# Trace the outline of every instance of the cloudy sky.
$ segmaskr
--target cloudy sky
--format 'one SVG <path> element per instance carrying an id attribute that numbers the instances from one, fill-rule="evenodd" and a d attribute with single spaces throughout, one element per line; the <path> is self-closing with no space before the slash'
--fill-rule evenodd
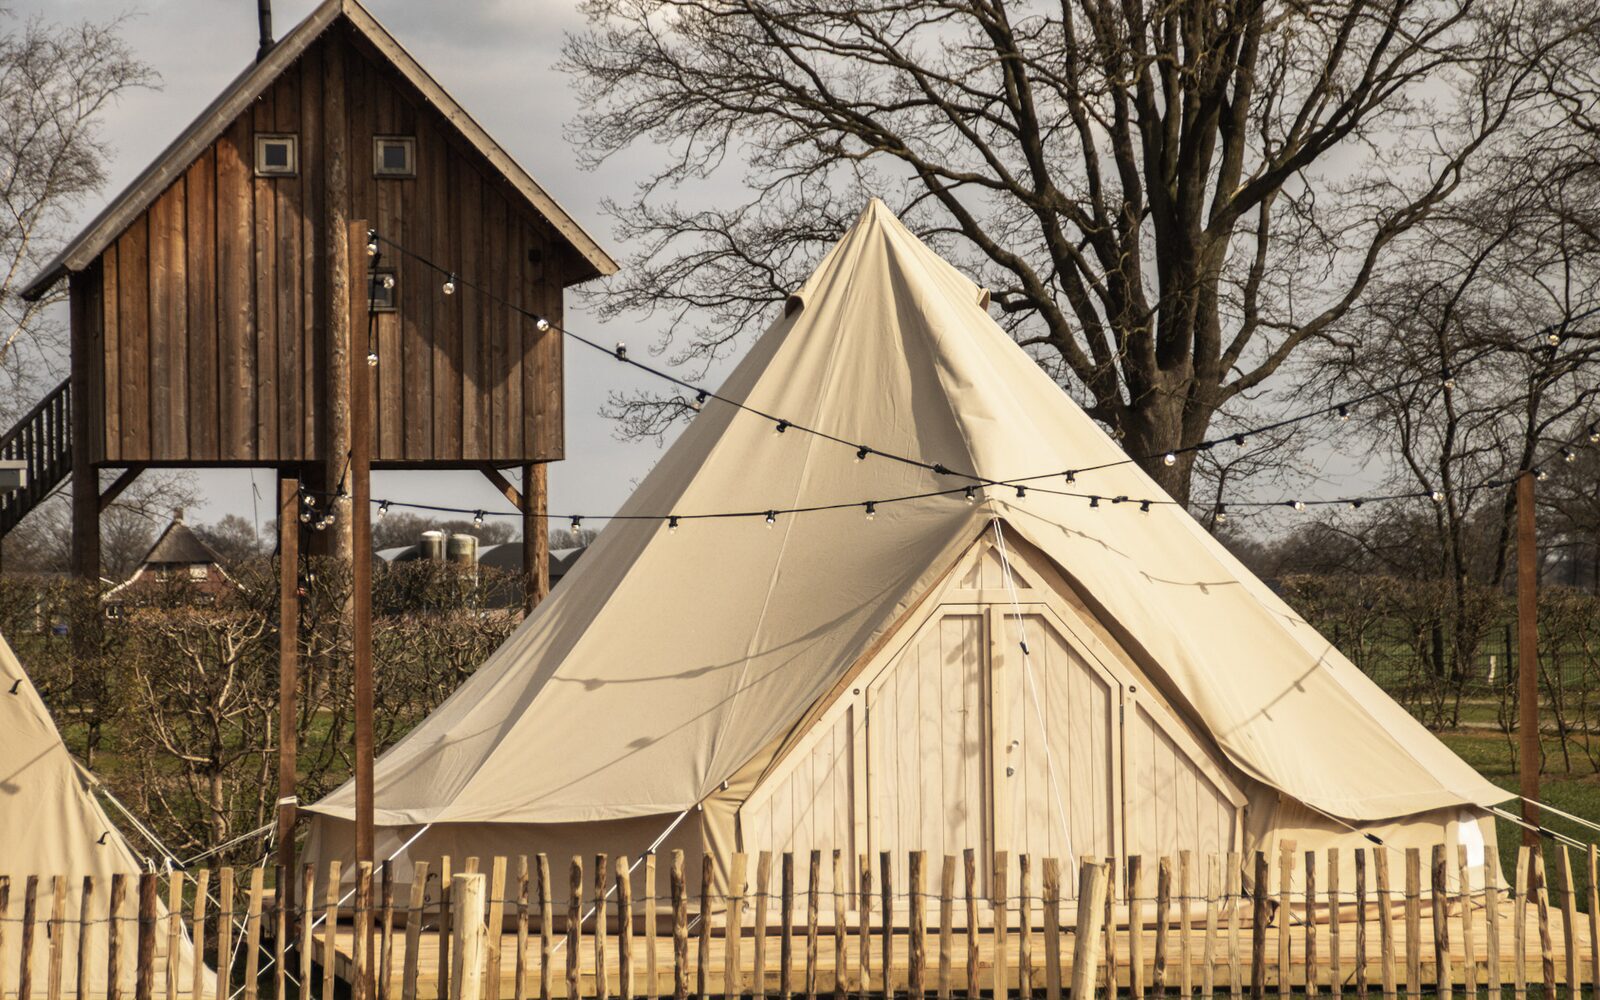
<path id="1" fill-rule="evenodd" d="M 579 170 L 561 132 L 577 107 L 567 80 L 553 69 L 564 33 L 583 27 L 569 0 L 366 0 L 367 5 L 433 74 L 614 256 L 622 256 L 599 209 L 603 197 L 629 192 L 639 161 L 613 164 L 593 173 Z M 257 38 L 256 0 L 20 0 L 10 7 L 19 16 L 43 15 L 54 19 L 105 18 L 131 12 L 124 34 L 135 50 L 163 76 L 161 90 L 131 93 L 107 118 L 107 136 L 116 150 L 105 195 L 82 206 L 85 220 L 136 175 L 254 56 Z M 588 351 L 571 351 L 567 359 L 568 415 L 566 460 L 551 467 L 551 510 L 599 513 L 616 509 L 661 453 L 656 443 L 616 441 L 611 423 L 596 414 L 609 389 L 645 384 L 646 376 L 631 384 L 617 366 Z M 425 499 L 450 506 L 510 509 L 476 472 L 392 473 L 375 474 L 373 495 Z M 271 473 L 226 470 L 202 473 L 199 484 L 206 500 L 190 518 L 207 522 L 230 512 L 270 519 Z M 618 324 L 602 330 L 585 314 L 578 296 L 568 292 L 568 322 L 574 329 L 597 333 L 603 341 L 625 340 L 641 348 L 654 340 L 654 330 Z M 274 0 L 275 30 L 280 37 L 315 7 L 315 0 Z M 254 490 L 267 500 L 256 509 Z"/>

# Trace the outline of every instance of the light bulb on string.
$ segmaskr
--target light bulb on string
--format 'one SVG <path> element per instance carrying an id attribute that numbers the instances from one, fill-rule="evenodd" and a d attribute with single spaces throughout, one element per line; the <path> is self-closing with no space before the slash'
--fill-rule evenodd
<path id="1" fill-rule="evenodd" d="M 1019 484 L 1016 487 L 1016 497 L 1023 500 L 1026 496 L 1026 486 Z"/>
<path id="2" fill-rule="evenodd" d="M 1169 467 L 1174 466 L 1177 460 L 1177 457 L 1175 453 L 1168 451 L 1163 457 L 1162 461 L 1165 466 Z"/>
<path id="3" fill-rule="evenodd" d="M 1536 467 L 1533 471 L 1536 481 L 1541 482 L 1546 482 L 1549 478 L 1549 471 L 1542 469 Z"/>
<path id="4" fill-rule="evenodd" d="M 872 453 L 872 449 L 864 444 L 858 447 L 856 454 L 856 462 L 862 462 Z"/>
<path id="5" fill-rule="evenodd" d="M 392 290 L 395 286 L 396 282 L 393 274 L 384 274 L 381 280 L 382 286 L 387 290 Z"/>
<path id="6" fill-rule="evenodd" d="M 775 425 L 775 432 L 782 435 L 791 426 L 789 421 L 785 419 L 779 419 Z"/>
<path id="7" fill-rule="evenodd" d="M 1590 444 L 1600 444 L 1600 423 L 1593 423 L 1588 426 L 1587 433 L 1587 439 Z"/>
<path id="8" fill-rule="evenodd" d="M 1097 495 L 1093 495 L 1089 497 L 1089 508 L 1098 508 L 1100 504 L 1100 497 Z"/>
<path id="9" fill-rule="evenodd" d="M 1575 452 L 1566 447 L 1561 447 L 1560 452 L 1562 461 L 1569 464 L 1575 462 L 1577 456 Z"/>
<path id="10" fill-rule="evenodd" d="M 1289 502 L 1289 505 L 1295 510 L 1299 512 L 1305 511 L 1306 505 L 1304 501 L 1297 499 Z"/>
<path id="11" fill-rule="evenodd" d="M 377 517 L 380 519 L 384 518 L 388 512 L 390 505 L 390 501 L 384 500 L 380 502 L 377 513 Z"/>
<path id="12" fill-rule="evenodd" d="M 875 519 L 876 511 L 875 501 L 868 501 L 865 505 L 865 518 L 870 521 Z"/>
<path id="13" fill-rule="evenodd" d="M 482 527 L 484 520 L 484 512 L 480 510 L 474 513 L 473 522 L 474 527 Z"/>
<path id="14" fill-rule="evenodd" d="M 673 515 L 668 517 L 668 529 L 669 533 L 674 534 L 677 532 L 679 525 L 679 516 Z"/>
<path id="15" fill-rule="evenodd" d="M 974 504 L 976 501 L 976 488 L 970 485 L 965 487 L 964 494 L 965 501 L 969 504 Z"/>
<path id="16" fill-rule="evenodd" d="M 1148 499 L 1144 499 L 1140 501 L 1139 510 L 1143 513 L 1149 513 L 1151 506 L 1151 501 Z"/>
<path id="17" fill-rule="evenodd" d="M 442 291 L 444 295 L 449 296 L 454 294 L 456 290 L 456 280 L 453 272 L 448 274 L 442 286 Z"/>
<path id="18" fill-rule="evenodd" d="M 1234 444 L 1239 447 L 1245 447 L 1247 440 L 1246 435 L 1242 433 L 1239 433 L 1234 435 L 1232 439 Z"/>
<path id="19" fill-rule="evenodd" d="M 627 361 L 627 347 L 624 342 L 618 341 L 614 349 L 614 354 L 618 361 Z"/>
<path id="20" fill-rule="evenodd" d="M 1348 502 L 1351 509 L 1359 509 L 1362 505 L 1363 501 L 1359 499 L 1353 499 Z"/>
<path id="21" fill-rule="evenodd" d="M 1444 493 L 1438 490 L 1433 490 L 1429 492 L 1428 497 L 1433 503 L 1441 503 L 1444 499 Z"/>
<path id="22" fill-rule="evenodd" d="M 1067 485 L 1072 485 L 1076 483 L 1075 470 L 1068 469 L 1063 473 L 1064 481 Z"/>
<path id="23" fill-rule="evenodd" d="M 548 319 L 542 316 L 536 316 L 533 321 L 536 329 L 541 333 L 546 332 L 551 328 L 551 324 Z"/>
<path id="24" fill-rule="evenodd" d="M 571 531 L 575 535 L 581 530 L 582 515 L 572 515 L 570 519 Z"/>
<path id="25" fill-rule="evenodd" d="M 303 523 L 310 523 L 312 516 L 310 509 L 303 507 L 298 518 Z"/>
<path id="26" fill-rule="evenodd" d="M 1556 347 L 1560 345 L 1562 339 L 1559 333 L 1553 332 L 1546 335 L 1546 343 L 1551 347 Z"/>
<path id="27" fill-rule="evenodd" d="M 374 257 L 378 254 L 379 248 L 377 240 L 377 235 L 375 230 L 368 230 L 368 239 L 365 247 L 368 257 Z"/>
<path id="28" fill-rule="evenodd" d="M 324 524 L 331 525 L 336 522 L 337 516 L 334 510 L 330 508 L 323 516 Z"/>
<path id="29" fill-rule="evenodd" d="M 1457 384 L 1456 380 L 1450 369 L 1446 368 L 1441 372 L 1441 381 L 1442 387 L 1446 390 L 1454 390 Z"/>
<path id="30" fill-rule="evenodd" d="M 1226 524 L 1228 516 L 1224 505 L 1219 503 L 1216 507 L 1214 514 L 1213 521 L 1216 524 Z"/>
<path id="31" fill-rule="evenodd" d="M 773 528 L 776 522 L 776 512 L 770 510 L 765 513 L 765 524 L 769 530 Z"/>
<path id="32" fill-rule="evenodd" d="M 369 351 L 366 357 L 366 361 L 369 367 L 376 367 L 379 360 L 378 354 L 374 351 Z"/>
<path id="33" fill-rule="evenodd" d="M 1341 422 L 1348 422 L 1350 418 L 1350 412 L 1349 407 L 1345 404 L 1340 404 L 1337 408 L 1337 416 Z"/>

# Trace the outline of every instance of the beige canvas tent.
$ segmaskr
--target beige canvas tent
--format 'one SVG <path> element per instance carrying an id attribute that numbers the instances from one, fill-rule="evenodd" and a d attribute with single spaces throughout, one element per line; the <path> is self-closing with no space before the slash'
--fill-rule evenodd
<path id="1" fill-rule="evenodd" d="M 62 740 L 42 700 L 4 637 L 0 637 L 0 876 L 10 877 L 11 920 L 18 917 L 28 876 L 38 876 L 37 918 L 40 930 L 34 935 L 32 996 L 47 996 L 49 939 L 44 923 L 55 911 L 54 877 L 65 876 L 62 911 L 65 916 L 63 954 L 73 956 L 62 964 L 62 995 L 104 996 L 109 975 L 105 918 L 112 876 L 122 874 L 130 879 L 123 911 L 124 933 L 130 935 L 138 895 L 133 880 L 145 869 L 106 814 Z M 93 878 L 92 935 L 83 952 L 88 981 L 83 992 L 78 989 L 79 917 L 84 877 Z M 20 970 L 21 933 L 6 934 L 0 969 Z M 130 949 L 123 948 L 118 981 L 124 994 L 132 996 L 135 970 Z M 180 963 L 183 988 L 188 992 L 194 952 L 185 938 Z M 16 996 L 19 985 L 15 977 L 6 983 L 5 996 Z M 161 966 L 165 968 L 166 938 L 158 935 Z"/>
<path id="2" fill-rule="evenodd" d="M 1378 835 L 1392 846 L 1461 842 L 1479 862 L 1494 831 L 1482 807 L 1507 799 L 1410 717 L 1175 505 L 1116 504 L 1108 498 L 1164 496 L 1133 464 L 1039 484 L 1108 500 L 989 486 L 967 503 L 963 479 L 885 460 L 711 401 L 660 460 L 621 513 L 682 516 L 677 531 L 653 520 L 613 521 L 554 593 L 459 691 L 377 763 L 378 853 L 408 859 L 533 851 L 639 853 L 670 830 L 665 844 L 717 852 L 839 848 L 845 852 L 995 850 L 1065 856 L 1274 848 L 1283 838 L 1309 849 Z M 737 367 L 720 394 L 844 439 L 999 481 L 1115 461 L 1124 454 L 987 315 L 987 295 L 873 202 Z M 312 858 L 348 857 L 353 794 L 348 785 L 313 807 Z M 709 521 L 688 514 L 858 503 L 943 490 L 954 493 L 863 508 Z"/>

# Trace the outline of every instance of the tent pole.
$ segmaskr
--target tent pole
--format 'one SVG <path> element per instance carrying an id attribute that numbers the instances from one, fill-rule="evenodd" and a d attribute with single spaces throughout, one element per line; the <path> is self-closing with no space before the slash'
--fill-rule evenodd
<path id="1" fill-rule="evenodd" d="M 1523 470 L 1517 479 L 1517 571 L 1519 706 L 1519 770 L 1522 817 L 1529 826 L 1524 828 L 1523 844 L 1537 846 L 1540 814 L 1536 801 L 1540 795 L 1541 737 L 1540 731 L 1537 647 L 1537 580 L 1538 570 L 1535 513 L 1534 509 L 1535 475 L 1531 470 Z"/>

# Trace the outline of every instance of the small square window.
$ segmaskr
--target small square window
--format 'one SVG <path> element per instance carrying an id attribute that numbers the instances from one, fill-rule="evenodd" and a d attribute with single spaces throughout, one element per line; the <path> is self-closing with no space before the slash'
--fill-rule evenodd
<path id="1" fill-rule="evenodd" d="M 209 567 L 205 565 L 191 565 L 188 569 L 190 579 L 195 580 L 204 580 L 208 578 L 209 574 Z"/>
<path id="2" fill-rule="evenodd" d="M 372 272 L 369 296 L 369 308 L 376 312 L 393 312 L 397 310 L 396 273 L 392 268 L 377 268 Z"/>
<path id="3" fill-rule="evenodd" d="M 290 134 L 257 134 L 255 141 L 255 171 L 258 176 L 294 176 L 298 174 L 297 136 Z"/>
<path id="4" fill-rule="evenodd" d="M 415 177 L 415 138 L 408 136 L 376 136 L 374 142 L 374 175 L 380 177 Z"/>

